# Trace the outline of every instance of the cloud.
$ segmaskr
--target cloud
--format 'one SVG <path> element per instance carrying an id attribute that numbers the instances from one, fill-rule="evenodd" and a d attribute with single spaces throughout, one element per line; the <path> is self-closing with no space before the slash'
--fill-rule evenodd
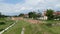
<path id="1" fill-rule="evenodd" d="M 56 4 L 56 7 L 60 7 L 60 4 Z"/>
<path id="2" fill-rule="evenodd" d="M 9 15 L 13 15 L 18 14 L 25 11 L 26 12 L 27 11 L 28 12 L 30 10 L 36 10 L 40 9 L 38 10 L 50 9 L 56 9 L 54 10 L 60 9 L 60 3 L 59 5 L 60 1 L 60 0 L 24 0 L 24 1 L 21 5 L 21 2 L 15 4 L 11 3 L 12 4 L 4 2 L 0 2 L 0 12 L 2 12 L 4 14 Z M 0 0 L 1 1 L 6 1 L 4 0 Z"/>

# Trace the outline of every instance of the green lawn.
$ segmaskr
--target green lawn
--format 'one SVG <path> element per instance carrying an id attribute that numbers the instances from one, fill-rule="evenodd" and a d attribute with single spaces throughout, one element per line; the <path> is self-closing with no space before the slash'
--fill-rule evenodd
<path id="1" fill-rule="evenodd" d="M 24 34 L 60 34 L 60 26 L 55 26 L 51 27 L 53 26 L 49 27 L 51 26 L 47 26 L 44 24 L 32 24 L 28 22 L 21 20 L 20 20 L 14 25 L 16 26 L 14 26 L 2 34 L 21 34 L 22 29 L 24 26 L 25 30 Z M 44 21 L 44 22 L 49 23 L 52 22 L 50 23 L 60 22 L 60 21 Z"/>

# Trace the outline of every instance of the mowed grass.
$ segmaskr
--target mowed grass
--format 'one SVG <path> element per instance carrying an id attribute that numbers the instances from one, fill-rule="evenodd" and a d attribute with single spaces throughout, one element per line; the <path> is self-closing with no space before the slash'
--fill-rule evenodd
<path id="1" fill-rule="evenodd" d="M 28 22 L 21 20 L 20 20 L 14 25 L 16 26 L 14 26 L 2 34 L 21 34 L 22 28 L 25 28 L 24 34 L 60 34 L 60 26 L 51 26 L 51 27 L 44 24 L 32 24 Z M 52 23 L 59 22 L 60 24 L 60 21 L 45 21 L 43 22 L 50 23 L 51 22 Z"/>
<path id="2" fill-rule="evenodd" d="M 1 17 L 0 22 L 4 22 L 6 24 L 1 25 L 0 23 L 0 31 L 4 30 L 6 28 L 15 22 L 11 20 L 6 18 L 2 18 Z"/>

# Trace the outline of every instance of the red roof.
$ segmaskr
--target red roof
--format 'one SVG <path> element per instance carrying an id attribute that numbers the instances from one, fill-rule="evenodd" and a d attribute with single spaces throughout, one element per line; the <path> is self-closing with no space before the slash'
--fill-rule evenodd
<path id="1" fill-rule="evenodd" d="M 60 12 L 54 12 L 55 15 L 60 15 Z"/>
<path id="2" fill-rule="evenodd" d="M 56 12 L 52 13 L 55 15 L 60 15 L 60 11 L 58 11 Z M 44 16 L 46 16 L 46 11 L 44 11 Z"/>

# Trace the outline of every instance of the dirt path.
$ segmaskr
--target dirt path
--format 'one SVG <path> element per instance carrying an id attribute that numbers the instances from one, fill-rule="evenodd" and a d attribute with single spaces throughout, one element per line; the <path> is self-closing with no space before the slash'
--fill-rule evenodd
<path id="1" fill-rule="evenodd" d="M 30 23 L 36 24 L 41 23 L 39 20 L 35 20 L 29 19 L 24 19 L 24 21 L 26 21 Z"/>
<path id="2" fill-rule="evenodd" d="M 42 22 L 38 20 L 28 19 L 20 17 L 15 17 L 11 19 L 14 20 L 22 20 L 35 24 L 42 23 Z"/>
<path id="3" fill-rule="evenodd" d="M 23 18 L 21 17 L 12 17 L 12 20 L 23 20 Z"/>

